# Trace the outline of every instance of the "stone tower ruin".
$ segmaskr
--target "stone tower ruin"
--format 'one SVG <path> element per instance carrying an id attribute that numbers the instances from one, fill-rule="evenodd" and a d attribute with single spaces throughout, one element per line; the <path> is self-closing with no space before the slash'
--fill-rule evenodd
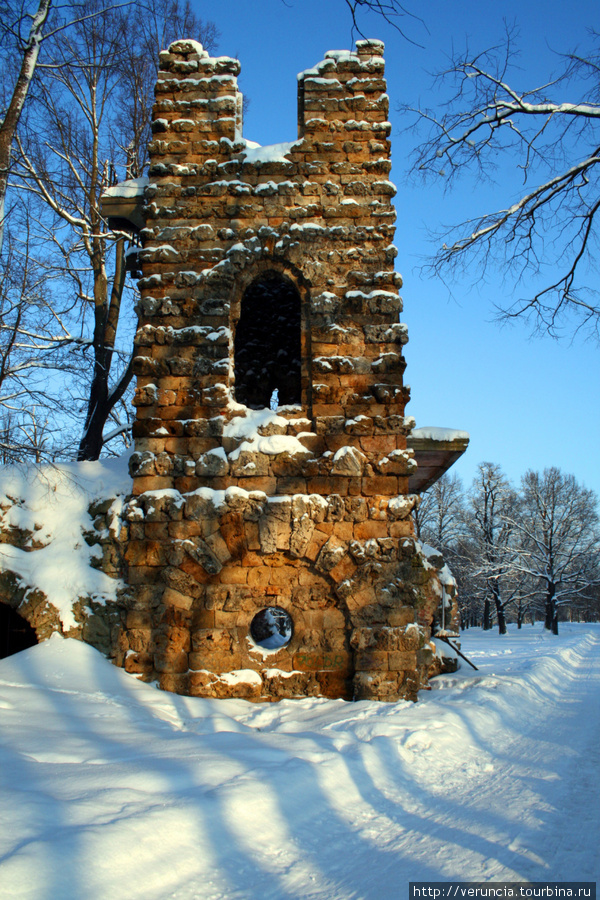
<path id="1" fill-rule="evenodd" d="M 409 392 L 403 383 L 406 326 L 399 323 L 401 277 L 396 274 L 388 112 L 382 42 L 358 40 L 355 51 L 333 51 L 298 78 L 298 140 L 262 148 L 242 138 L 242 96 L 237 87 L 238 61 L 210 57 L 197 42 L 180 39 L 160 55 L 149 172 L 143 199 L 120 196 L 120 215 L 141 223 L 139 330 L 136 337 L 135 452 L 131 461 L 134 494 L 128 506 L 127 612 L 119 649 L 124 667 L 171 690 L 194 695 L 259 699 L 314 695 L 360 699 L 414 698 L 427 679 L 433 657 L 430 641 L 432 621 L 448 586 L 414 539 L 411 512 L 418 498 L 408 490 L 417 465 L 406 439 L 415 422 L 404 415 Z"/>

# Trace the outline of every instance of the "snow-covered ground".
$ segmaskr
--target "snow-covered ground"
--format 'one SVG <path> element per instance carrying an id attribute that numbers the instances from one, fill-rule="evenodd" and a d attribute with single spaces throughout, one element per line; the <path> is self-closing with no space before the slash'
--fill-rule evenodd
<path id="1" fill-rule="evenodd" d="M 0 897 L 43 900 L 218 900 L 300 898 L 388 900 L 408 896 L 408 880 L 593 881 L 600 875 L 600 625 L 563 625 L 558 639 L 529 626 L 504 638 L 474 630 L 464 633 L 463 649 L 481 669 L 477 673 L 465 665 L 457 675 L 441 677 L 416 705 L 306 699 L 267 705 L 193 699 L 162 693 L 115 668 L 89 646 L 58 637 L 0 663 Z"/>

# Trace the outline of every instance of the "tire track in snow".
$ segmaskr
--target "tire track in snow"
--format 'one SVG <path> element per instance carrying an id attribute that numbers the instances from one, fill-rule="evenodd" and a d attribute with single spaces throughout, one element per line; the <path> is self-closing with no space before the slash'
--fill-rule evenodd
<path id="1" fill-rule="evenodd" d="M 495 718 L 496 726 L 488 737 L 488 745 L 494 757 L 494 772 L 470 781 L 469 792 L 481 795 L 481 806 L 499 821 L 503 816 L 508 827 L 513 819 L 516 833 L 504 847 L 500 837 L 497 859 L 481 860 L 481 873 L 470 870 L 469 877 L 501 880 L 514 875 L 514 864 L 506 871 L 507 851 L 518 854 L 522 862 L 516 871 L 522 880 L 596 880 L 600 873 L 597 837 L 600 832 L 600 808 L 597 783 L 600 764 L 600 641 L 596 635 L 585 634 L 575 647 L 561 649 L 543 661 L 538 660 L 531 678 L 515 679 L 514 684 L 497 696 L 489 695 L 490 709 L 485 717 L 490 726 Z M 506 708 L 512 694 L 514 709 Z M 521 716 L 521 727 L 513 727 Z"/>

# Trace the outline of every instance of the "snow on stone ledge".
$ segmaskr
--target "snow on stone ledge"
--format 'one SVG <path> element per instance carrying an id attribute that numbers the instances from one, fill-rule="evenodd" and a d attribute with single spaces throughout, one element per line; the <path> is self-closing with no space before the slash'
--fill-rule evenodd
<path id="1" fill-rule="evenodd" d="M 224 427 L 223 433 L 225 437 L 244 438 L 248 440 L 254 440 L 264 435 L 264 428 L 276 426 L 284 431 L 288 423 L 286 419 L 275 412 L 266 408 L 254 410 L 240 405 L 239 409 L 245 414 L 233 418 Z"/>
<path id="2" fill-rule="evenodd" d="M 456 429 L 433 426 L 423 426 L 425 427 L 414 428 L 409 435 L 414 438 L 439 442 L 449 442 L 457 440 L 469 440 L 470 436 L 468 432 Z"/>
<path id="3" fill-rule="evenodd" d="M 126 180 L 104 190 L 102 196 L 107 197 L 133 198 L 143 196 L 145 187 L 149 184 L 149 179 L 146 175 L 137 178 Z"/>
<path id="4" fill-rule="evenodd" d="M 286 156 L 299 141 L 285 142 L 262 146 L 251 141 L 246 141 L 246 149 L 242 152 L 246 162 L 253 163 L 289 162 Z"/>

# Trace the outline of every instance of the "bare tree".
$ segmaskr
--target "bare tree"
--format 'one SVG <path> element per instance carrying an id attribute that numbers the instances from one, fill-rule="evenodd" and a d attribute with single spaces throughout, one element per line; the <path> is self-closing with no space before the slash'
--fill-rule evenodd
<path id="1" fill-rule="evenodd" d="M 4 50 L 11 37 L 11 50 L 17 62 L 18 71 L 11 86 L 8 90 L 9 96 L 3 99 L 2 120 L 0 124 L 0 251 L 3 243 L 5 212 L 5 203 L 13 144 L 18 126 L 34 75 L 52 0 L 39 0 L 37 7 L 30 12 L 24 11 L 21 4 L 5 3 L 0 4 L 1 37 Z M 3 76 L 11 78 L 4 65 Z M 24 28 L 27 34 L 26 38 L 22 33 Z"/>
<path id="2" fill-rule="evenodd" d="M 478 473 L 473 482 L 469 495 L 466 516 L 466 528 L 469 538 L 467 549 L 471 563 L 470 575 L 477 585 L 477 591 L 483 603 L 483 629 L 491 628 L 491 612 L 495 611 L 500 635 L 506 633 L 506 611 L 523 593 L 522 579 L 516 577 L 514 565 L 515 547 L 513 518 L 518 507 L 518 497 L 499 465 L 484 461 L 478 467 Z"/>
<path id="3" fill-rule="evenodd" d="M 57 388 L 67 374 L 75 371 L 69 352 L 82 344 L 81 338 L 69 328 L 69 311 L 59 308 L 44 266 L 34 258 L 30 238 L 31 215 L 19 204 L 13 212 L 0 257 L 0 427 L 2 431 L 1 445 L 4 457 L 19 458 L 32 454 L 36 457 L 50 449 L 50 434 L 58 430 L 58 417 L 63 418 L 61 430 L 63 444 L 70 427 L 71 410 Z M 43 431 L 44 436 L 43 447 L 37 439 Z"/>
<path id="4" fill-rule="evenodd" d="M 544 602 L 545 628 L 558 634 L 558 611 L 561 606 L 576 604 L 579 599 L 592 600 L 600 580 L 600 537 L 597 498 L 593 491 L 579 484 L 574 476 L 564 474 L 553 466 L 542 473 L 529 470 L 522 479 L 522 503 L 517 515 L 509 515 L 506 519 L 519 537 L 519 553 L 513 564 L 515 569 L 533 581 L 536 593 Z"/>
<path id="5" fill-rule="evenodd" d="M 52 0 L 39 0 L 32 2 L 13 0 L 0 0 L 0 45 L 5 55 L 2 67 L 2 84 L 0 109 L 0 251 L 2 247 L 5 218 L 5 203 L 11 164 L 12 151 L 19 123 L 36 73 L 45 66 L 38 61 L 43 42 L 55 38 L 73 25 L 94 17 L 98 12 L 82 10 L 83 4 L 73 0 L 68 4 L 69 16 L 64 18 L 57 12 L 54 21 L 50 22 L 53 9 Z M 134 0 L 123 0 L 113 5 L 103 7 L 103 12 L 131 5 Z M 64 8 L 64 4 L 60 4 L 58 9 Z"/>
<path id="6" fill-rule="evenodd" d="M 121 434 L 127 425 L 116 415 L 133 377 L 131 367 L 135 288 L 126 282 L 126 258 L 130 235 L 110 232 L 100 212 L 100 196 L 115 177 L 119 166 L 129 176 L 141 174 L 145 161 L 145 146 L 153 96 L 149 86 L 155 80 L 159 44 L 174 38 L 181 27 L 208 44 L 216 38 L 213 25 L 205 31 L 188 6 L 173 0 L 155 0 L 143 21 L 132 20 L 131 10 L 107 9 L 101 0 L 84 0 L 84 21 L 74 24 L 52 48 L 51 63 L 39 88 L 35 116 L 31 114 L 28 131 L 17 140 L 20 152 L 18 172 L 22 189 L 37 201 L 39 210 L 37 239 L 52 262 L 47 263 L 48 270 L 72 299 L 73 310 L 81 325 L 82 364 L 91 354 L 91 370 L 79 399 L 85 404 L 85 421 L 77 458 L 96 459 L 108 438 Z M 108 421 L 112 428 L 103 434 Z"/>
<path id="7" fill-rule="evenodd" d="M 416 43 L 405 31 L 400 22 L 407 19 L 418 21 L 423 25 L 423 21 L 406 7 L 397 0 L 343 0 L 351 13 L 353 31 L 363 36 L 362 20 L 364 13 L 374 13 L 380 16 L 385 22 L 393 27 L 406 39 L 412 43 Z"/>
<path id="8" fill-rule="evenodd" d="M 445 555 L 450 552 L 464 531 L 463 520 L 463 489 L 461 479 L 457 476 L 446 473 L 423 494 L 420 504 L 414 514 L 416 535 L 419 539 L 441 551 Z"/>
<path id="9" fill-rule="evenodd" d="M 598 211 L 600 207 L 600 35 L 593 31 L 591 48 L 585 53 L 574 52 L 560 57 L 561 71 L 539 86 L 520 87 L 513 32 L 508 30 L 504 43 L 483 53 L 454 55 L 448 68 L 437 77 L 437 91 L 448 97 L 440 113 L 424 108 L 411 111 L 417 114 L 416 127 L 425 129 L 424 141 L 417 147 L 415 169 L 420 175 L 443 179 L 449 187 L 460 174 L 471 172 L 482 178 L 491 178 L 504 157 L 508 157 L 517 178 L 517 197 L 493 211 L 478 213 L 443 236 L 443 243 L 431 263 L 437 274 L 477 262 L 477 279 L 492 264 L 500 263 L 517 282 L 525 275 L 535 277 L 533 296 L 525 296 L 499 312 L 502 318 L 526 317 L 536 329 L 558 337 L 563 327 L 589 330 L 600 335 L 600 301 L 597 289 Z"/>

